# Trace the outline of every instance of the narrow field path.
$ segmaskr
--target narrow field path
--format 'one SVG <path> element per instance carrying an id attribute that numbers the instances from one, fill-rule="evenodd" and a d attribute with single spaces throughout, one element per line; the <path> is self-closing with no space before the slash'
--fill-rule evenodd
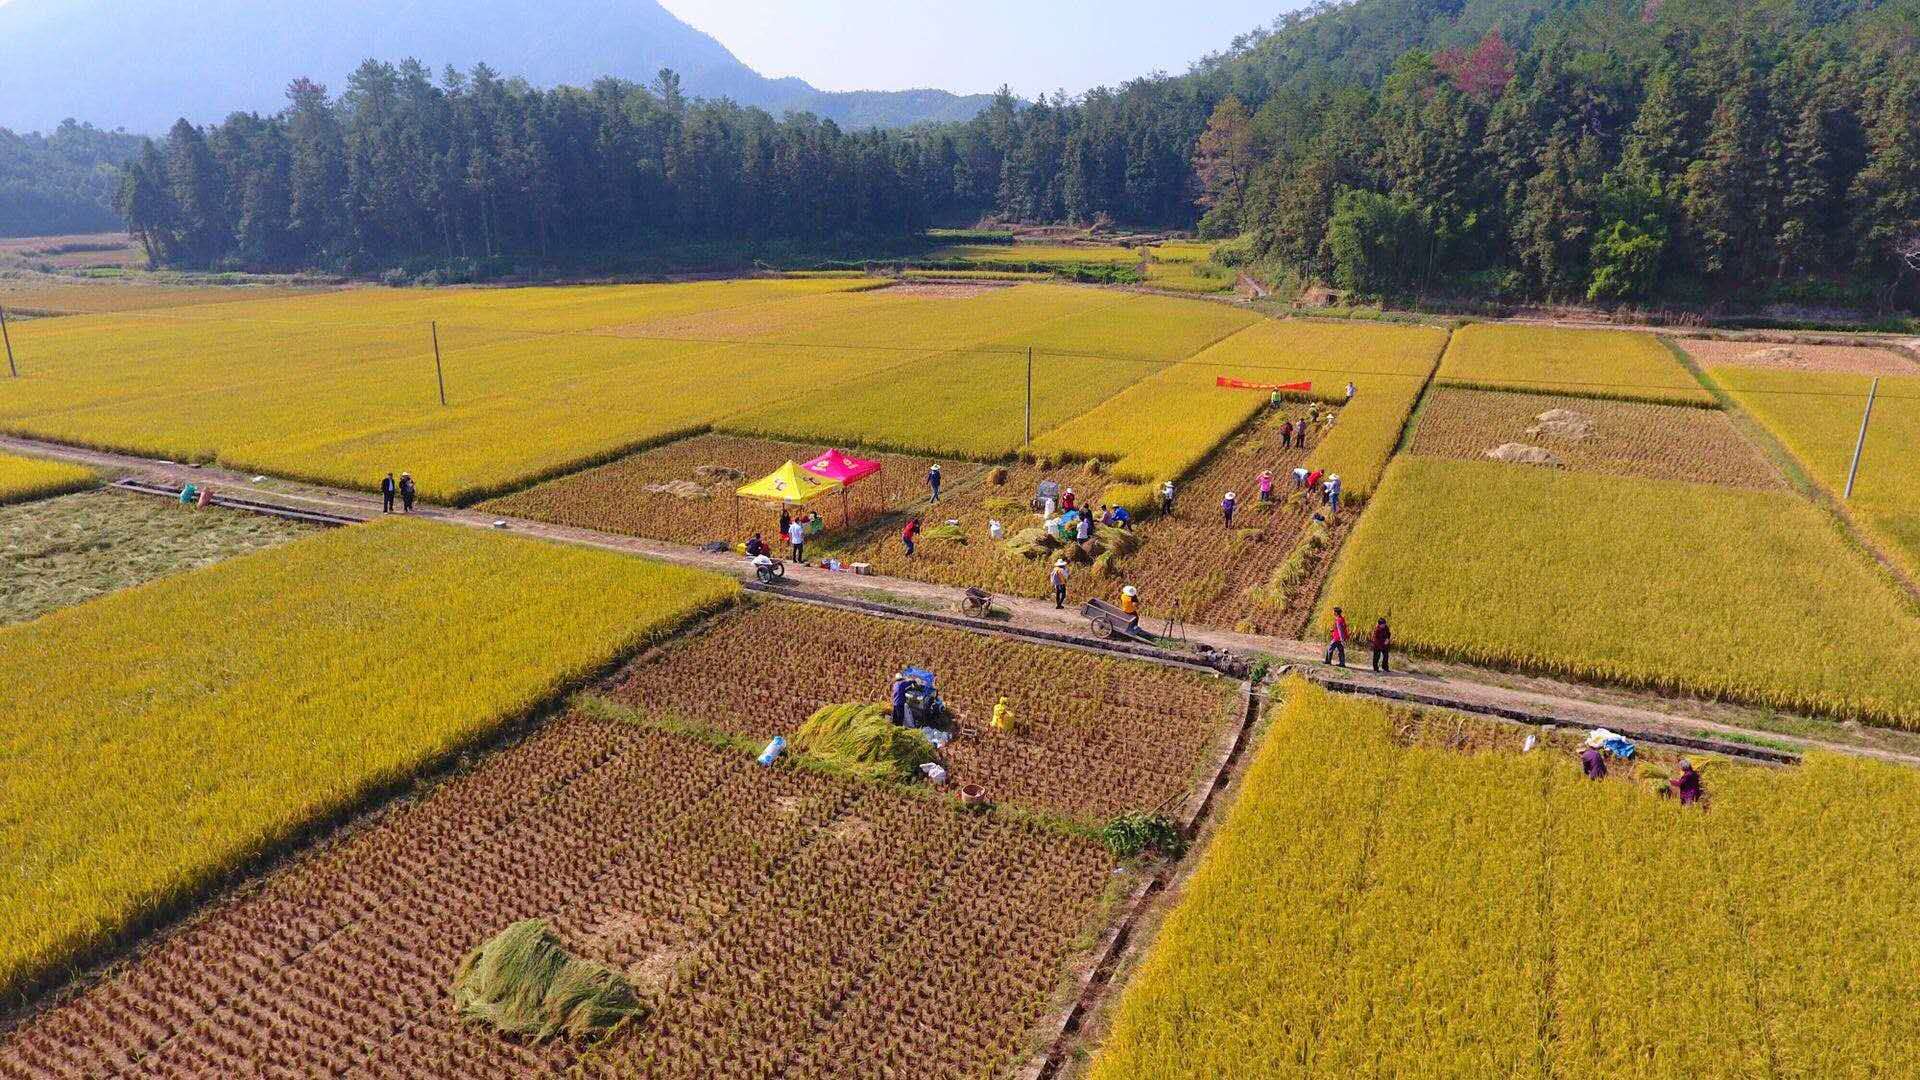
<path id="1" fill-rule="evenodd" d="M 1187 640 L 1238 653 L 1266 655 L 1336 689 L 1427 704 L 1446 705 L 1507 716 L 1613 728 L 1655 738 L 1697 739 L 1752 744 L 1799 753 L 1824 749 L 1920 766 L 1920 738 L 1906 733 L 1812 721 L 1788 725 L 1800 729 L 1832 728 L 1845 738 L 1798 734 L 1742 722 L 1743 710 L 1724 705 L 1498 672 L 1468 665 L 1396 656 L 1397 671 L 1387 676 L 1370 672 L 1364 647 L 1352 649 L 1351 668 L 1326 667 L 1317 644 L 1190 625 L 1180 630 Z M 367 521 L 382 516 L 379 495 L 263 477 L 212 466 L 193 466 L 0 434 L 0 451 L 75 462 L 114 476 L 131 477 L 176 488 L 190 482 L 226 494 Z M 475 528 L 499 528 L 521 535 L 601 548 L 704 569 L 745 579 L 752 575 L 745 559 L 730 553 L 711 553 L 689 546 L 489 514 L 482 511 L 420 505 L 415 516 Z M 786 581 L 791 589 L 833 597 L 952 614 L 963 589 L 893 577 L 865 576 L 790 565 Z M 1089 627 L 1073 607 L 1056 610 L 1048 600 L 996 595 L 995 605 L 1009 613 L 1007 620 L 977 622 L 984 632 L 1009 627 L 1085 636 Z M 1167 630 L 1148 608 L 1147 630 Z"/>

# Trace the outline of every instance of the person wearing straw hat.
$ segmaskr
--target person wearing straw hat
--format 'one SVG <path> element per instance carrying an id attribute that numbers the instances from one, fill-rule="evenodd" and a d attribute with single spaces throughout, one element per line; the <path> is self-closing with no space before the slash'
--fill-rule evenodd
<path id="1" fill-rule="evenodd" d="M 931 491 L 930 502 L 936 503 L 940 501 L 940 492 L 942 477 L 940 465 L 936 462 L 930 465 L 927 476 L 927 481 Z"/>
<path id="2" fill-rule="evenodd" d="M 1069 566 L 1065 558 L 1057 559 L 1049 575 L 1049 579 L 1056 603 L 1056 610 L 1064 607 L 1070 573 Z"/>
<path id="3" fill-rule="evenodd" d="M 1137 630 L 1140 623 L 1139 591 L 1134 585 L 1127 585 L 1122 590 L 1120 610 L 1130 618 L 1129 629 Z"/>
<path id="4" fill-rule="evenodd" d="M 1221 507 L 1225 528 L 1231 528 L 1234 515 L 1237 508 L 1237 499 L 1234 492 L 1230 491 L 1225 494 Z"/>

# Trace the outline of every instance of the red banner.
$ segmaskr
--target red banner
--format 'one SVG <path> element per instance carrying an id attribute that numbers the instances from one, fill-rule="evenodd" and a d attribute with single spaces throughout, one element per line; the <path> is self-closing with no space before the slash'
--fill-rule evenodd
<path id="1" fill-rule="evenodd" d="M 1249 382 L 1224 376 L 1218 376 L 1216 382 L 1217 387 L 1235 389 L 1270 391 L 1312 392 L 1312 381 L 1286 384 L 1262 384 Z"/>

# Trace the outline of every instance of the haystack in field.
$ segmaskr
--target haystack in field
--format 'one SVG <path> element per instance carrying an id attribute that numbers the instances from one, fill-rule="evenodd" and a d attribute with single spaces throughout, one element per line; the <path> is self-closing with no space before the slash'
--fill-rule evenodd
<path id="1" fill-rule="evenodd" d="M 504 1032 L 542 1040 L 563 1033 L 577 1039 L 599 1035 L 624 1020 L 643 1017 L 648 1011 L 626 979 L 604 965 L 570 956 L 544 919 L 517 922 L 466 955 L 454 975 L 455 1012 L 464 1020 L 486 1022 Z"/>

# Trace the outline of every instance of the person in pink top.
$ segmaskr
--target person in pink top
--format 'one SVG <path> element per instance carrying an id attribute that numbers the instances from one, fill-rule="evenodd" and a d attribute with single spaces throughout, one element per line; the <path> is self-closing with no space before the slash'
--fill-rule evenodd
<path id="1" fill-rule="evenodd" d="M 1263 504 L 1272 503 L 1273 478 L 1270 470 L 1264 470 L 1259 474 L 1258 483 L 1259 501 Z"/>
<path id="2" fill-rule="evenodd" d="M 1349 633 L 1347 621 L 1341 608 L 1335 607 L 1333 615 L 1333 619 L 1330 629 L 1330 639 L 1323 664 L 1333 664 L 1335 656 L 1339 657 L 1337 666 L 1344 668 L 1346 664 L 1345 644 Z"/>

